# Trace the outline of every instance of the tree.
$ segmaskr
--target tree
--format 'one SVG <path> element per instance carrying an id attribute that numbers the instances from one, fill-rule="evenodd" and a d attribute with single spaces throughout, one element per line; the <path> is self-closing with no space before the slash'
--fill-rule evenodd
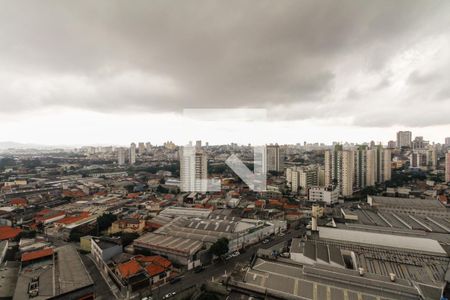
<path id="1" fill-rule="evenodd" d="M 134 190 L 135 185 L 133 184 L 129 184 L 123 187 L 127 190 L 128 193 L 132 193 Z"/>
<path id="2" fill-rule="evenodd" d="M 219 300 L 219 297 L 214 294 L 213 294 L 209 292 L 205 292 L 201 294 L 197 299 L 198 300 Z"/>
<path id="3" fill-rule="evenodd" d="M 129 233 L 125 232 L 124 232 L 120 234 L 121 242 L 124 247 L 128 246 L 129 245 L 136 239 L 139 237 L 139 234 L 134 232 Z"/>
<path id="4" fill-rule="evenodd" d="M 86 234 L 79 230 L 75 228 L 70 233 L 69 237 L 69 241 L 75 242 L 79 242 L 81 237 L 86 235 Z"/>
<path id="5" fill-rule="evenodd" d="M 103 215 L 98 217 L 97 219 L 98 229 L 99 231 L 103 231 L 109 228 L 113 222 L 117 220 L 117 216 L 110 213 L 106 213 L 108 214 L 103 214 Z"/>
<path id="6" fill-rule="evenodd" d="M 158 185 L 157 190 L 155 190 L 159 193 L 168 193 L 169 191 L 169 190 L 161 185 Z"/>
<path id="7" fill-rule="evenodd" d="M 216 256 L 220 257 L 225 254 L 229 252 L 229 240 L 226 238 L 220 238 L 213 244 L 211 246 L 209 250 L 210 253 Z"/>

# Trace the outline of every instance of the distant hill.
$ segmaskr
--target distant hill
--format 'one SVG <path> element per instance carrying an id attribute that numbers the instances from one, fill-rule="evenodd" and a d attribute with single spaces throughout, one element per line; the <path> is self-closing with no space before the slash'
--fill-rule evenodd
<path id="1" fill-rule="evenodd" d="M 0 141 L 0 149 L 4 150 L 7 149 L 44 149 L 53 148 L 50 146 L 36 144 L 20 143 L 8 141 Z"/>

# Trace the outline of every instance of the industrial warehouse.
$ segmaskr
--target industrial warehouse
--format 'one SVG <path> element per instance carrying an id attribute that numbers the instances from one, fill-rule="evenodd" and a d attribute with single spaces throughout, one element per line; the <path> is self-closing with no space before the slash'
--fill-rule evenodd
<path id="1" fill-rule="evenodd" d="M 175 211 L 169 207 L 170 213 L 163 213 L 151 221 L 160 223 L 161 227 L 151 233 L 144 234 L 133 243 L 135 253 L 144 252 L 150 252 L 156 254 L 165 256 L 174 261 L 190 269 L 202 264 L 202 259 L 200 254 L 201 250 L 207 250 L 214 242 L 223 237 L 228 239 L 230 251 L 235 251 L 243 248 L 248 245 L 256 243 L 273 234 L 279 233 L 286 230 L 286 222 L 276 220 L 268 221 L 248 219 L 244 219 L 236 217 L 229 217 L 218 214 L 207 214 L 202 210 L 197 210 L 199 213 L 199 217 L 192 217 L 193 209 L 182 209 L 178 208 L 177 211 L 181 216 L 176 216 L 172 213 Z M 168 214 L 174 218 L 167 218 Z M 189 213 L 189 217 L 185 216 Z"/>

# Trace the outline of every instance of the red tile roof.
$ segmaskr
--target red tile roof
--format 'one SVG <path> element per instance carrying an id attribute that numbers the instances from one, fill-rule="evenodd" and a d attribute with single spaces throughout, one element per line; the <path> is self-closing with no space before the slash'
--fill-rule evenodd
<path id="1" fill-rule="evenodd" d="M 52 248 L 44 248 L 46 249 L 38 250 L 36 251 L 23 253 L 21 257 L 21 261 L 24 262 L 31 261 L 37 259 L 42 258 L 53 255 L 54 252 Z"/>
<path id="2" fill-rule="evenodd" d="M 165 268 L 168 268 L 172 266 L 172 262 L 165 258 L 160 256 L 146 256 L 138 255 L 140 256 L 136 256 L 136 260 L 140 261 L 141 262 L 156 264 Z"/>
<path id="3" fill-rule="evenodd" d="M 22 198 L 13 198 L 12 200 L 11 198 L 10 205 L 26 206 L 27 204 L 27 203 L 26 199 Z"/>
<path id="4" fill-rule="evenodd" d="M 256 200 L 255 202 L 255 206 L 257 206 L 261 207 L 265 205 L 265 201 L 263 200 Z"/>
<path id="5" fill-rule="evenodd" d="M 165 271 L 166 270 L 165 268 L 155 264 L 150 264 L 145 268 L 149 276 L 154 276 L 159 274 Z"/>
<path id="6" fill-rule="evenodd" d="M 70 197 L 78 198 L 85 197 L 86 195 L 85 193 L 80 190 L 64 190 L 62 194 L 63 196 Z"/>
<path id="7" fill-rule="evenodd" d="M 280 201 L 276 200 L 272 200 L 274 199 L 270 200 L 269 199 L 269 204 L 273 206 L 281 206 L 283 205 Z"/>
<path id="8" fill-rule="evenodd" d="M 105 196 L 109 193 L 106 191 L 102 191 L 94 193 L 94 196 Z"/>
<path id="9" fill-rule="evenodd" d="M 133 259 L 129 261 L 118 265 L 117 268 L 117 269 L 119 273 L 122 278 L 128 278 L 138 273 L 142 270 L 142 268 L 138 262 L 135 260 Z"/>
<path id="10" fill-rule="evenodd" d="M 447 201 L 447 196 L 443 195 L 439 195 L 439 198 L 438 198 L 440 202 L 443 202 L 441 203 L 446 204 L 448 200 Z"/>
<path id="11" fill-rule="evenodd" d="M 160 224 L 148 221 L 146 223 L 146 228 L 149 229 L 157 229 L 159 228 L 163 226 Z"/>
<path id="12" fill-rule="evenodd" d="M 9 226 L 0 226 L 0 240 L 7 240 L 12 239 L 16 237 L 20 234 L 22 230 L 18 228 L 14 228 Z"/>
<path id="13" fill-rule="evenodd" d="M 285 203 L 284 205 L 284 209 L 297 209 L 300 207 L 297 205 L 293 204 L 289 204 Z"/>
<path id="14" fill-rule="evenodd" d="M 79 214 L 68 216 L 57 221 L 55 222 L 57 223 L 66 225 L 74 223 L 87 218 L 91 215 L 87 212 L 80 212 Z"/>
<path id="15" fill-rule="evenodd" d="M 37 222 L 41 222 L 46 220 L 51 219 L 56 217 L 65 215 L 65 212 L 63 211 L 53 210 L 49 209 L 45 209 L 40 211 L 35 215 L 35 219 Z"/>
<path id="16" fill-rule="evenodd" d="M 50 209 L 44 209 L 35 214 L 38 215 L 43 215 L 41 216 L 48 214 L 52 212 L 52 210 Z"/>
<path id="17" fill-rule="evenodd" d="M 132 199 L 134 199 L 140 196 L 140 193 L 129 193 L 127 196 L 127 198 Z"/>

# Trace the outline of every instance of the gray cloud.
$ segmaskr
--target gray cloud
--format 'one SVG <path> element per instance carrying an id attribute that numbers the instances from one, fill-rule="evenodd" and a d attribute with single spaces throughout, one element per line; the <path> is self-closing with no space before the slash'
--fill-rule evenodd
<path id="1" fill-rule="evenodd" d="M 10 113 L 54 106 L 72 107 L 104 112 L 149 111 L 180 111 L 184 108 L 223 107 L 278 107 L 277 119 L 327 118 L 333 115 L 340 117 L 353 117 L 355 125 L 388 126 L 390 118 L 375 115 L 370 122 L 357 116 L 362 108 L 378 107 L 377 90 L 384 90 L 392 85 L 391 79 L 383 78 L 393 58 L 428 37 L 435 35 L 445 35 L 450 13 L 448 1 L 235 1 L 144 1 L 122 2 L 121 1 L 75 1 L 3 2 L 0 17 L 0 97 L 1 111 Z M 376 74 L 378 84 L 372 84 L 372 88 L 360 88 L 361 82 L 345 81 L 344 77 L 359 73 Z M 412 73 L 407 82 L 422 91 L 428 89 L 426 79 Z M 404 100 L 388 93 L 392 113 L 404 110 Z M 432 125 L 436 118 L 421 116 L 420 125 Z M 362 63 L 348 66 L 343 72 L 340 68 L 344 62 L 354 60 Z M 350 101 L 356 97 L 365 101 L 364 106 L 353 106 Z M 343 93 L 339 93 L 342 83 L 348 85 Z M 417 107 L 407 108 L 421 110 L 419 101 Z M 397 120 L 405 124 L 414 122 Z"/>

